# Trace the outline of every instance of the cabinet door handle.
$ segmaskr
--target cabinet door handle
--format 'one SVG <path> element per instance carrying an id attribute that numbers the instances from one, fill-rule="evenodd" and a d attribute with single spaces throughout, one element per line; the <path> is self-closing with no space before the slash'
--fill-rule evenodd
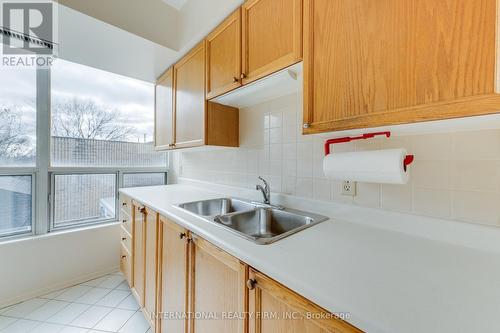
<path id="1" fill-rule="evenodd" d="M 179 236 L 180 239 L 182 239 L 186 237 L 187 236 L 186 233 L 180 233 Z"/>
<path id="2" fill-rule="evenodd" d="M 233 77 L 233 83 L 239 82 L 239 79 L 237 77 Z"/>
<path id="3" fill-rule="evenodd" d="M 146 213 L 146 209 L 144 206 L 139 208 L 139 212 L 142 214 L 145 214 Z"/>
<path id="4" fill-rule="evenodd" d="M 245 79 L 247 77 L 245 73 L 241 73 L 240 77 L 241 79 Z"/>
<path id="5" fill-rule="evenodd" d="M 246 285 L 249 290 L 253 290 L 255 287 L 257 283 L 258 282 L 254 279 L 248 279 L 246 283 Z"/>

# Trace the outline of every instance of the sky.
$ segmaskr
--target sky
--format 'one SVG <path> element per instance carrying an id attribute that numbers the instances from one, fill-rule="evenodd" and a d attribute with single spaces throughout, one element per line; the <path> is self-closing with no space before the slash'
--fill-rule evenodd
<path id="1" fill-rule="evenodd" d="M 150 83 L 141 81 L 85 66 L 58 59 L 54 64 L 51 71 L 52 89 L 52 103 L 65 102 L 74 98 L 91 99 L 95 102 L 118 110 L 121 118 L 116 121 L 127 126 L 131 126 L 136 129 L 135 133 L 127 140 L 133 142 L 143 142 L 146 134 L 146 141 L 152 141 L 154 129 L 154 85 Z M 35 78 L 35 71 L 31 69 L 6 69 L 0 66 L 0 105 L 14 105 L 21 106 L 21 120 L 27 134 L 31 137 L 34 145 L 34 138 L 36 122 L 36 115 L 34 110 L 36 93 Z"/>

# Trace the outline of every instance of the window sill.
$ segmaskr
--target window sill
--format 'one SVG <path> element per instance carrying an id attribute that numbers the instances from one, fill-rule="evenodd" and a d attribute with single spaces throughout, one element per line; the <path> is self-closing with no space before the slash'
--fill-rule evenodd
<path id="1" fill-rule="evenodd" d="M 45 234 L 39 235 L 27 234 L 10 237 L 6 237 L 5 239 L 0 239 L 0 247 L 3 245 L 21 242 L 28 241 L 32 241 L 41 240 L 45 239 L 73 233 L 87 231 L 95 229 L 107 228 L 116 226 L 121 224 L 119 221 L 114 221 L 105 223 L 83 226 L 73 228 L 54 231 Z"/>

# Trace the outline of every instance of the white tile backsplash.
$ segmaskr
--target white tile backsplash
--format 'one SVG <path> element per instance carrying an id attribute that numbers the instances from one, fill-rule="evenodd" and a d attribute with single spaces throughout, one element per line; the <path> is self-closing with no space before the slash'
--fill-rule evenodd
<path id="1" fill-rule="evenodd" d="M 193 179 L 249 188 L 254 188 L 259 174 L 269 180 L 273 191 L 322 200 L 332 200 L 357 205 L 483 224 L 500 225 L 500 130 L 490 130 L 392 137 L 347 143 L 333 146 L 333 152 L 360 151 L 378 149 L 405 148 L 416 157 L 412 167 L 409 185 L 386 185 L 357 183 L 357 195 L 353 197 L 341 195 L 341 182 L 327 180 L 322 171 L 324 136 L 302 136 L 302 104 L 300 95 L 289 95 L 251 107 L 240 110 L 240 148 L 203 151 L 188 151 L 178 152 L 180 161 L 179 176 Z"/>

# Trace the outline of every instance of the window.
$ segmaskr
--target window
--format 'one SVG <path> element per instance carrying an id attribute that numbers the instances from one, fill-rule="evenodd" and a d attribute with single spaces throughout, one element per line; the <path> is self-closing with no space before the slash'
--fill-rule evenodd
<path id="1" fill-rule="evenodd" d="M 83 224 L 88 224 L 103 221 L 114 220 L 116 216 L 115 212 L 116 202 L 116 174 L 65 174 L 61 175 L 57 174 L 53 175 L 54 202 L 53 207 L 53 228 L 59 228 Z"/>
<path id="2" fill-rule="evenodd" d="M 127 187 L 164 184 L 166 180 L 167 154 L 154 150 L 154 85 L 85 66 L 59 60 L 51 68 L 51 140 L 50 144 L 52 177 L 51 214 L 51 230 L 116 220 L 117 190 L 120 183 Z"/>
<path id="3" fill-rule="evenodd" d="M 0 67 L 1 86 L 0 93 L 0 167 L 18 167 L 35 166 L 36 142 L 36 70 L 30 69 L 15 69 Z"/>
<path id="4" fill-rule="evenodd" d="M 153 84 L 136 80 L 88 67 L 59 60 L 51 68 L 52 92 L 51 166 L 56 167 L 166 167 L 166 153 L 155 153 L 153 140 L 154 130 L 154 88 Z"/>
<path id="5" fill-rule="evenodd" d="M 123 183 L 122 187 L 125 188 L 133 187 L 146 186 L 162 185 L 166 184 L 166 173 L 125 173 L 123 176 Z"/>
<path id="6" fill-rule="evenodd" d="M 14 176 L 0 176 L 0 237 L 9 236 L 26 233 L 30 233 L 32 229 L 32 182 L 33 180 L 31 175 L 18 175 Z"/>
<path id="7" fill-rule="evenodd" d="M 0 66 L 0 75 L 2 79 L 0 85 L 0 237 L 10 236 L 32 232 L 34 206 L 33 185 L 35 172 L 36 148 L 36 70 L 30 69 L 11 69 Z"/>
<path id="8" fill-rule="evenodd" d="M 117 220 L 118 188 L 166 184 L 167 177 L 167 153 L 154 151 L 154 84 L 133 79 L 58 59 L 51 69 L 15 68 L 0 67 L 0 195 L 0 240 L 37 233 L 41 234 L 56 230 Z"/>

